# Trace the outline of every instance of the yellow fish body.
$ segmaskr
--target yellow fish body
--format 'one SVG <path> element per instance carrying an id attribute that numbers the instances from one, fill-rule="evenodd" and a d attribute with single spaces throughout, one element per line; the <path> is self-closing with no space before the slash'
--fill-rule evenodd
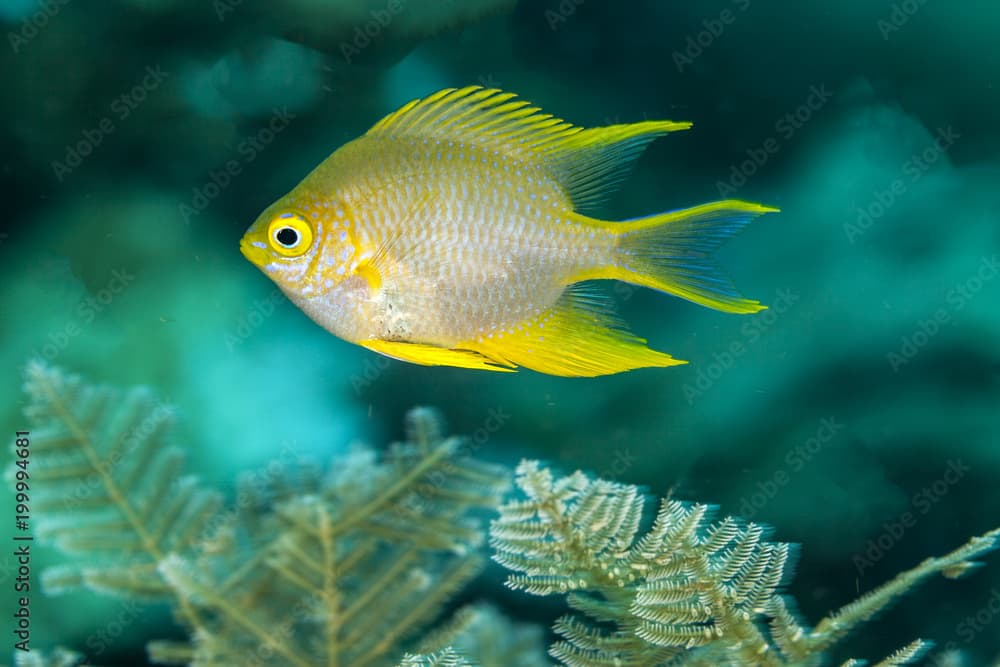
<path id="1" fill-rule="evenodd" d="M 595 376 L 651 366 L 685 363 L 648 347 L 615 317 L 607 299 L 580 281 L 614 279 L 663 291 L 726 312 L 753 313 L 765 307 L 739 296 L 708 255 L 757 215 L 777 209 L 731 199 L 624 222 L 602 221 L 581 213 L 601 201 L 625 176 L 646 145 L 658 136 L 690 127 L 688 122 L 654 121 L 584 129 L 557 119 L 502 91 L 471 87 L 445 90 L 412 102 L 380 121 L 364 135 L 338 149 L 299 184 L 260 215 L 241 240 L 241 251 L 311 318 L 335 335 L 391 357 L 421 364 L 509 371 L 519 366 L 561 376 Z"/>

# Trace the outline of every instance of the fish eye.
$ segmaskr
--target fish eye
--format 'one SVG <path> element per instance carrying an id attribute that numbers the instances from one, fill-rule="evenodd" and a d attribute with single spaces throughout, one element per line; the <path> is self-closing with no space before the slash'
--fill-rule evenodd
<path id="1" fill-rule="evenodd" d="M 293 227 L 280 227 L 275 235 L 275 238 L 279 244 L 286 248 L 294 248 L 299 243 L 300 239 L 299 233 Z"/>
<path id="2" fill-rule="evenodd" d="M 311 246 L 313 239 L 312 229 L 306 219 L 296 213 L 284 213 L 272 220 L 269 226 L 268 237 L 271 245 L 276 252 L 287 257 L 295 257 L 304 254 Z"/>

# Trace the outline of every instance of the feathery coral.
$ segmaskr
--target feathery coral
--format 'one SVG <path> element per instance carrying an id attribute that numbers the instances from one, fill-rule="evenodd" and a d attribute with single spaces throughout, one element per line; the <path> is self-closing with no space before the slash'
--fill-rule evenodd
<path id="1" fill-rule="evenodd" d="M 219 495 L 180 475 L 181 454 L 165 444 L 169 411 L 143 389 L 120 391 L 93 386 L 40 363 L 31 363 L 26 372 L 39 538 L 50 540 L 75 562 L 44 573 L 50 593 L 81 586 L 102 592 L 171 601 L 190 637 L 188 642 L 153 641 L 147 646 L 152 660 L 164 664 L 362 667 L 399 664 L 405 667 L 534 667 L 546 664 L 539 628 L 512 624 L 488 605 L 467 606 L 442 621 L 441 610 L 482 567 L 483 513 L 500 508 L 489 532 L 495 560 L 510 570 L 509 587 L 537 595 L 565 593 L 574 612 L 557 620 L 550 656 L 571 667 L 734 666 L 814 666 L 828 660 L 837 643 L 900 596 L 935 573 L 954 578 L 974 568 L 976 559 L 997 546 L 1000 530 L 992 531 L 941 557 L 930 558 L 833 613 L 812 628 L 799 621 L 783 588 L 791 546 L 768 540 L 765 527 L 733 518 L 713 519 L 710 506 L 664 499 L 649 529 L 642 532 L 645 498 L 637 487 L 589 477 L 581 472 L 560 478 L 536 461 L 521 462 L 515 479 L 521 496 L 507 499 L 510 471 L 468 457 L 464 439 L 444 436 L 434 412 L 420 408 L 409 412 L 407 441 L 393 445 L 382 458 L 360 446 L 326 473 L 306 463 L 270 470 L 266 483 L 241 488 L 237 505 L 222 511 Z M 910 664 L 927 652 L 929 644 L 917 639 L 877 664 L 886 667 Z M 82 656 L 59 651 L 21 659 L 18 665 L 77 665 Z"/>
<path id="2" fill-rule="evenodd" d="M 513 571 L 507 586 L 533 594 L 568 593 L 569 606 L 578 613 L 557 619 L 554 631 L 563 638 L 552 646 L 549 654 L 570 667 L 678 665 L 818 665 L 834 644 L 905 592 L 933 574 L 959 575 L 975 565 L 972 560 L 997 547 L 1000 530 L 987 534 L 940 558 L 931 558 L 827 617 L 813 630 L 799 624 L 779 593 L 790 551 L 789 545 L 767 541 L 762 526 L 728 517 L 712 522 L 709 506 L 663 499 L 650 531 L 638 536 L 644 500 L 636 487 L 588 477 L 580 472 L 558 479 L 536 461 L 524 461 L 517 470 L 517 485 L 525 497 L 502 505 L 499 518 L 491 523 L 491 539 L 496 561 Z M 899 650 L 880 665 L 907 664 L 923 652 L 924 643 L 915 642 Z"/>
<path id="3" fill-rule="evenodd" d="M 220 504 L 218 494 L 201 489 L 193 479 L 180 475 L 184 457 L 179 449 L 165 445 L 164 436 L 171 420 L 171 409 L 157 402 L 149 392 L 139 387 L 125 392 L 85 385 L 82 381 L 34 361 L 27 366 L 25 388 L 30 401 L 25 413 L 34 427 L 32 431 L 33 473 L 38 537 L 52 539 L 61 550 L 83 565 L 69 565 L 45 572 L 44 583 L 51 592 L 83 586 L 117 594 L 159 598 L 170 597 L 170 588 L 156 572 L 158 563 L 169 554 L 192 549 Z"/>
<path id="4" fill-rule="evenodd" d="M 41 491 L 38 496 L 39 537 L 47 538 L 82 565 L 51 570 L 44 575 L 50 593 L 81 585 L 104 592 L 172 600 L 191 636 L 191 643 L 152 642 L 148 649 L 154 662 L 202 665 L 392 665 L 438 616 L 443 605 L 482 567 L 483 528 L 477 512 L 495 508 L 510 481 L 506 470 L 465 457 L 464 439 L 443 437 L 433 411 L 416 409 L 408 417 L 409 441 L 394 445 L 380 462 L 370 450 L 360 449 L 325 476 L 309 466 L 274 473 L 265 488 L 246 489 L 238 507 L 218 512 L 218 497 L 179 475 L 180 458 L 176 450 L 162 446 L 166 428 L 156 403 L 144 389 L 120 392 L 93 386 L 37 362 L 27 369 L 28 414 L 32 422 L 34 466 Z M 86 494 L 72 495 L 75 488 L 89 489 Z"/>

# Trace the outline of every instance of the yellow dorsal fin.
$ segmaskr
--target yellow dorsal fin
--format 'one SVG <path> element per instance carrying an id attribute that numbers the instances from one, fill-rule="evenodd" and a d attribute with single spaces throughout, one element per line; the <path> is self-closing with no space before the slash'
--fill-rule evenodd
<path id="1" fill-rule="evenodd" d="M 515 94 L 474 86 L 460 89 L 445 89 L 421 99 L 414 100 L 384 118 L 371 128 L 367 134 L 414 138 L 432 138 L 504 149 L 506 154 L 527 159 L 547 142 L 580 132 L 582 128 L 576 127 L 541 111 L 524 100 L 517 100 Z"/>
<path id="2" fill-rule="evenodd" d="M 373 126 L 366 135 L 458 142 L 488 148 L 537 167 L 559 184 L 578 210 L 599 204 L 626 177 L 631 166 L 650 141 L 669 132 L 687 129 L 692 125 L 688 122 L 650 121 L 588 129 L 578 127 L 544 112 L 511 93 L 474 86 L 460 89 L 445 89 L 424 98 L 411 101 Z"/>

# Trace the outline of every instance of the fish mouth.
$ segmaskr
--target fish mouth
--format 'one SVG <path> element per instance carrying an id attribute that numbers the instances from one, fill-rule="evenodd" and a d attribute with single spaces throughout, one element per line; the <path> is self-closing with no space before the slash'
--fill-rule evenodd
<path id="1" fill-rule="evenodd" d="M 268 263 L 267 251 L 255 245 L 245 237 L 240 240 L 240 250 L 246 259 L 261 269 Z"/>

